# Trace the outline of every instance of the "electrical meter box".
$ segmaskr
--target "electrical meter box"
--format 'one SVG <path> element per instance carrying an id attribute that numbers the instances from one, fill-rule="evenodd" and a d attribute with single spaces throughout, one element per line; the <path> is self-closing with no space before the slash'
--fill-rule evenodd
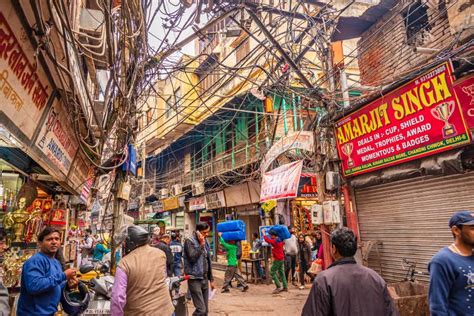
<path id="1" fill-rule="evenodd" d="M 338 201 L 324 201 L 323 204 L 324 224 L 339 224 L 341 221 L 340 205 Z"/>
<path id="2" fill-rule="evenodd" d="M 319 204 L 315 204 L 311 206 L 311 220 L 313 225 L 320 225 L 324 223 L 323 208 L 323 206 Z"/>

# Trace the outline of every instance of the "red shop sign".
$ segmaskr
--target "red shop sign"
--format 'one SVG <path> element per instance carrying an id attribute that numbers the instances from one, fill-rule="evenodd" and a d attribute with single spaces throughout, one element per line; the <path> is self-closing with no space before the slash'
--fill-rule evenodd
<path id="1" fill-rule="evenodd" d="M 395 90 L 343 118 L 336 123 L 336 137 L 338 150 L 345 176 L 351 176 L 375 170 L 441 152 L 469 142 L 470 138 L 460 107 L 453 88 L 451 63 L 446 62 Z"/>
<path id="2" fill-rule="evenodd" d="M 458 98 L 460 103 L 463 110 L 464 117 L 469 128 L 474 130 L 474 74 L 465 78 L 460 79 L 454 83 L 454 89 Z"/>

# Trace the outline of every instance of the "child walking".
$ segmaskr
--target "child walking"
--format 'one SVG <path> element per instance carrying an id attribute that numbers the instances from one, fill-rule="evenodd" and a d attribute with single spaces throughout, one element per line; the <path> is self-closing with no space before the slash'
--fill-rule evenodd
<path id="1" fill-rule="evenodd" d="M 273 292 L 273 294 L 277 294 L 283 291 L 287 292 L 288 290 L 287 279 L 286 281 L 284 262 L 285 258 L 283 248 L 284 242 L 279 239 L 275 230 L 271 229 L 270 228 L 269 233 L 270 237 L 264 234 L 264 240 L 272 246 L 272 253 L 273 263 L 271 269 L 271 275 L 276 286 L 276 288 Z M 281 281 L 283 288 L 281 286 L 280 281 Z"/>
<path id="2" fill-rule="evenodd" d="M 235 241 L 231 241 L 227 242 L 222 238 L 222 233 L 219 233 L 219 241 L 225 250 L 227 255 L 227 267 L 225 273 L 225 277 L 224 282 L 221 293 L 225 293 L 230 292 L 229 288 L 231 280 L 235 277 L 237 281 L 241 284 L 243 293 L 249 288 L 244 279 L 238 272 L 238 268 L 237 251 L 238 247 L 235 243 Z"/>

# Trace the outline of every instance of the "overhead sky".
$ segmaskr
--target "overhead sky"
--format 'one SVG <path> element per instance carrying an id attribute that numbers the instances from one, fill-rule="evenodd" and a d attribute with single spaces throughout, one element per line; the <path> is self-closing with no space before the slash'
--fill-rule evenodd
<path id="1" fill-rule="evenodd" d="M 169 15 L 165 12 L 172 12 L 176 10 L 176 5 L 180 2 L 176 0 L 168 0 L 163 2 L 163 5 L 153 21 L 149 30 L 148 42 L 155 50 L 158 48 L 165 37 L 168 30 L 163 27 Z M 180 33 L 179 30 L 172 30 L 167 37 L 169 44 L 172 45 L 175 41 L 178 42 L 190 35 L 194 33 L 193 29 L 189 26 Z M 177 28 L 184 25 L 195 10 L 195 5 L 187 9 L 183 15 Z M 182 53 L 190 55 L 195 55 L 194 42 L 191 42 L 181 50 Z M 202 15 L 200 26 L 204 25 L 207 20 L 206 16 Z M 152 7 L 152 14 L 156 9 L 159 2 L 153 2 Z"/>

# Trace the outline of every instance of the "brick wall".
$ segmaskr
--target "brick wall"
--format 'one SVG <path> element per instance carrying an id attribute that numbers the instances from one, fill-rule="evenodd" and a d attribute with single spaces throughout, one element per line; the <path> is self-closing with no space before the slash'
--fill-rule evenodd
<path id="1" fill-rule="evenodd" d="M 422 65 L 428 61 L 430 55 L 415 53 L 413 49 L 415 45 L 407 43 L 407 34 L 405 26 L 403 13 L 408 9 L 408 5 L 416 1 L 411 1 L 403 0 L 390 12 L 387 14 L 362 35 L 358 43 L 359 59 L 358 58 L 361 76 L 361 84 L 371 86 L 377 86 L 398 80 L 400 76 L 414 68 Z M 431 48 L 443 48 L 449 46 L 454 39 L 450 32 L 448 19 L 444 9 L 439 7 L 438 0 L 430 0 L 426 2 L 428 19 L 431 29 L 425 33 L 416 46 L 421 46 Z"/>

